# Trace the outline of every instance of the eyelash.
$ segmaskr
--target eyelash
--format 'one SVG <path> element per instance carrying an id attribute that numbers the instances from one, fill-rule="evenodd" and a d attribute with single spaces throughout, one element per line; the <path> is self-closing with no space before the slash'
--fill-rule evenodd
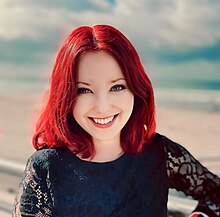
<path id="1" fill-rule="evenodd" d="M 110 91 L 118 92 L 123 90 L 128 88 L 124 85 L 113 85 L 115 86 L 111 87 Z M 91 93 L 93 92 L 89 89 L 85 88 L 78 88 L 77 90 L 77 94 L 84 94 Z"/>
<path id="2" fill-rule="evenodd" d="M 115 90 L 116 92 L 126 89 L 126 86 L 124 85 L 113 85 L 115 86 L 111 87 L 111 90 L 115 88 Z M 118 89 L 119 88 L 121 89 Z"/>
<path id="3" fill-rule="evenodd" d="M 90 90 L 86 88 L 78 88 L 77 90 L 77 94 L 84 94 L 91 93 L 91 90 Z"/>

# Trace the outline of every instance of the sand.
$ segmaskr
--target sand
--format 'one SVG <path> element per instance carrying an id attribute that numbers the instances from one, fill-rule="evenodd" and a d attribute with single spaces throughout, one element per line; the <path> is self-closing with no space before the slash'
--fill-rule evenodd
<path id="1" fill-rule="evenodd" d="M 188 149 L 194 157 L 201 161 L 203 165 L 207 167 L 211 171 L 220 175 L 220 113 L 214 112 L 197 111 L 159 107 L 157 110 L 156 121 L 157 119 L 157 132 L 158 132 L 179 143 Z M 33 133 L 36 114 L 41 108 L 42 97 L 36 96 L 12 95 L 0 95 L 0 158 L 25 164 L 26 160 L 34 151 L 34 150 L 31 144 L 31 138 Z M 0 199 L 4 199 L 8 204 L 12 204 L 14 200 L 16 190 L 20 181 L 20 177 L 16 176 L 11 176 L 0 172 L 1 187 L 0 190 Z M 5 217 L 10 215 L 8 213 L 1 211 L 0 215 Z"/>
<path id="2" fill-rule="evenodd" d="M 202 163 L 214 172 L 220 173 L 220 112 L 197 111 L 159 107 L 157 110 L 156 121 L 157 119 L 157 132 L 158 132 L 181 144 L 185 147 L 198 159 L 202 161 Z M 36 118 L 36 113 L 41 108 L 42 98 L 38 96 L 10 95 L 0 95 L 0 100 L 1 104 L 0 109 L 0 158 L 8 159 L 18 161 L 25 162 L 29 156 L 33 153 L 34 150 L 31 144 L 31 138 L 34 128 L 34 121 Z"/>
<path id="3" fill-rule="evenodd" d="M 162 134 L 165 135 L 174 141 L 182 145 L 197 159 L 212 172 L 220 174 L 220 117 L 220 113 L 216 112 L 196 111 L 166 108 L 158 108 L 157 115 L 157 131 Z"/>

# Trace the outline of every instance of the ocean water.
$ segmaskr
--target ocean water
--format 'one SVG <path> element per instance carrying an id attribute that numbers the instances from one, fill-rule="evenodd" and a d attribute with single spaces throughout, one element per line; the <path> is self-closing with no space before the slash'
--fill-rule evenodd
<path id="1" fill-rule="evenodd" d="M 216 112 L 220 112 L 220 90 L 201 89 L 177 88 L 155 88 L 155 100 L 157 105 L 164 107 L 169 107 L 186 109 L 195 110 L 202 110 Z"/>
<path id="2" fill-rule="evenodd" d="M 156 82 L 156 86 L 153 81 L 154 88 L 156 105 L 164 107 L 171 107 L 184 109 L 203 110 L 216 112 L 220 112 L 220 81 L 216 80 L 208 81 L 201 80 L 193 81 L 180 81 L 176 81 L 164 82 L 165 81 Z M 32 79 L 10 79 L 3 78 L 5 79 L 0 79 L 0 94 L 35 95 L 40 95 L 44 93 L 48 86 L 48 80 Z"/>
<path id="3" fill-rule="evenodd" d="M 156 103 L 160 106 L 179 108 L 195 110 L 203 110 L 216 112 L 220 112 L 220 79 L 203 79 L 205 78 L 197 79 L 184 79 L 178 78 L 180 79 L 166 80 L 162 80 L 156 81 L 154 86 Z"/>

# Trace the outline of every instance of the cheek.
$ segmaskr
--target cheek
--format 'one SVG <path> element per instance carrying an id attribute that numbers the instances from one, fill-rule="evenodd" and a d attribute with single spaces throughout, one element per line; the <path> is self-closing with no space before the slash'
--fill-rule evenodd
<path id="1" fill-rule="evenodd" d="M 80 101 L 77 100 L 72 110 L 73 115 L 76 120 L 77 118 L 78 117 L 82 115 L 84 106 L 83 105 Z"/>
<path id="2" fill-rule="evenodd" d="M 133 94 L 129 92 L 128 94 L 128 92 L 123 94 L 117 99 L 117 101 L 115 105 L 117 107 L 123 112 L 123 119 L 124 117 L 127 121 L 131 115 L 133 111 L 134 101 L 134 96 Z"/>
<path id="3" fill-rule="evenodd" d="M 129 93 L 124 94 L 124 95 L 125 96 L 121 97 L 120 102 L 121 105 L 123 110 L 127 110 L 129 111 L 133 109 L 134 101 L 134 96 L 133 94 L 129 92 Z"/>
<path id="4" fill-rule="evenodd" d="M 85 113 L 87 113 L 91 107 L 91 102 L 90 102 L 91 100 L 83 98 L 79 98 L 78 100 L 77 98 L 75 105 L 73 107 L 72 111 L 73 115 L 75 118 L 76 119 L 77 117 L 85 115 Z"/>

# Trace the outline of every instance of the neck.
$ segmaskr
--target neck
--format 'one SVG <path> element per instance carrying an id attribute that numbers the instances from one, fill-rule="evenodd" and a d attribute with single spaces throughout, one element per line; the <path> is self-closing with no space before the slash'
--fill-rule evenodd
<path id="1" fill-rule="evenodd" d="M 102 141 L 95 139 L 93 139 L 94 144 L 96 153 L 95 152 L 95 157 L 91 160 L 94 161 L 99 162 L 103 162 L 112 161 L 120 157 L 123 153 L 122 147 L 121 147 L 120 143 L 120 139 L 112 141 L 113 140 L 108 140 Z"/>

